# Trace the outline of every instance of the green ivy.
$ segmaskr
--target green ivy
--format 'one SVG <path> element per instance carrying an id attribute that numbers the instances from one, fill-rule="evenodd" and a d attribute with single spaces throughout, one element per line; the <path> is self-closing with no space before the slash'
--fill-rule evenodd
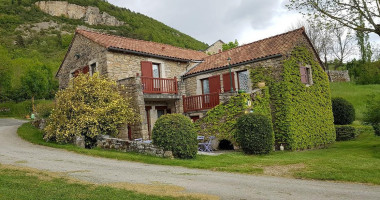
<path id="1" fill-rule="evenodd" d="M 306 47 L 300 46 L 294 49 L 290 57 L 283 61 L 284 70 L 282 74 L 282 80 L 270 81 L 269 89 L 270 87 L 272 115 L 274 119 L 274 125 L 276 144 L 283 143 L 287 149 L 296 150 L 308 149 L 325 146 L 335 141 L 335 131 L 333 123 L 333 117 L 328 79 L 326 74 L 310 52 Z M 313 85 L 307 86 L 300 81 L 300 65 L 307 65 L 311 66 Z"/>
<path id="2" fill-rule="evenodd" d="M 265 115 L 271 119 L 269 88 L 265 88 L 260 91 L 255 93 L 255 95 L 252 95 L 244 93 L 238 95 L 230 98 L 226 103 L 220 104 L 207 112 L 206 116 L 196 122 L 196 126 L 200 135 L 211 136 L 216 136 L 219 140 L 225 139 L 230 141 L 235 144 L 237 144 L 236 139 L 236 125 L 237 119 L 241 116 L 246 113 L 252 112 Z"/>
<path id="3" fill-rule="evenodd" d="M 225 139 L 230 141 L 236 144 L 235 133 L 235 126 L 237 118 L 242 115 L 250 108 L 247 103 L 250 98 L 251 97 L 247 94 L 244 93 L 230 98 L 230 100 L 225 103 L 220 104 L 207 112 L 206 116 L 199 120 L 195 123 L 197 128 L 200 135 L 209 136 L 216 136 L 219 140 Z"/>

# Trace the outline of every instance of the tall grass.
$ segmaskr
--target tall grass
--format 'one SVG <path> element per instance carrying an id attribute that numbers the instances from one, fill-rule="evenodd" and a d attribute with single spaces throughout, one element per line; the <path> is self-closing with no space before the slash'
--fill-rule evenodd
<path id="1" fill-rule="evenodd" d="M 30 115 L 32 111 L 32 104 L 30 100 L 26 100 L 28 101 L 18 102 L 20 103 L 12 102 L 0 103 L 0 117 L 10 117 L 21 118 L 25 118 L 26 115 Z M 53 102 L 52 100 L 39 100 L 35 101 L 36 108 L 41 107 L 48 106 L 54 103 Z"/>
<path id="2" fill-rule="evenodd" d="M 353 104 L 356 112 L 356 120 L 362 121 L 364 116 L 364 113 L 366 109 L 366 103 L 370 94 L 380 94 L 380 84 L 364 85 L 359 85 L 349 82 L 337 82 L 335 83 L 330 83 L 330 86 L 332 97 L 342 97 L 349 101 L 349 102 Z"/>

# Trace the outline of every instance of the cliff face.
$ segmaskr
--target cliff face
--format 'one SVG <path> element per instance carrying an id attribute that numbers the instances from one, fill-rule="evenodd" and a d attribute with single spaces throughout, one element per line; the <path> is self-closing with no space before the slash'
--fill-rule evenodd
<path id="1" fill-rule="evenodd" d="M 86 23 L 90 25 L 97 25 L 120 26 L 124 25 L 124 22 L 118 20 L 114 17 L 105 12 L 101 13 L 99 8 L 90 6 L 86 7 L 81 6 L 73 4 L 63 1 L 40 1 L 35 3 L 42 11 L 53 16 L 64 16 L 73 19 L 81 19 Z"/>

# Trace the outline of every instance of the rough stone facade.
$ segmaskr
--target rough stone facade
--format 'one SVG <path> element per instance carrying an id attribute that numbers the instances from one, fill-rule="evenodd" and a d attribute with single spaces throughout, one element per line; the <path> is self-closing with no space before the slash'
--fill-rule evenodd
<path id="1" fill-rule="evenodd" d="M 223 44 L 226 44 L 223 41 L 219 40 L 217 41 L 213 44 L 208 47 L 205 51 L 205 53 L 210 54 L 210 55 L 215 54 L 221 52 L 222 52 L 223 47 L 222 49 Z"/>
<path id="2" fill-rule="evenodd" d="M 350 82 L 350 77 L 348 71 L 348 70 L 339 71 L 337 70 L 327 70 L 326 73 L 328 74 L 330 82 Z"/>
<path id="3" fill-rule="evenodd" d="M 34 4 L 44 12 L 53 16 L 63 16 L 67 17 L 71 19 L 81 19 L 86 23 L 90 25 L 103 25 L 116 26 L 120 26 L 124 25 L 124 22 L 118 20 L 114 17 L 105 12 L 101 13 L 99 8 L 90 6 L 88 7 L 80 6 L 75 4 L 71 4 L 65 1 L 39 1 Z"/>
<path id="4" fill-rule="evenodd" d="M 187 68 L 189 67 L 189 63 L 171 61 L 162 59 L 140 56 L 136 55 L 119 53 L 113 52 L 106 52 L 107 64 L 107 76 L 115 80 L 119 80 L 130 77 L 135 77 L 137 72 L 141 76 L 141 61 L 150 61 L 154 63 L 158 63 L 160 67 L 160 77 L 165 78 L 172 78 L 176 77 L 178 78 L 185 73 Z"/>
<path id="5" fill-rule="evenodd" d="M 60 89 L 65 88 L 68 86 L 72 73 L 76 70 L 81 69 L 85 66 L 89 66 L 94 63 L 96 63 L 96 69 L 99 74 L 106 74 L 107 70 L 106 53 L 107 49 L 90 40 L 81 35 L 77 34 L 73 39 L 71 47 L 66 56 L 62 64 L 61 69 L 57 75 L 59 80 L 59 85 Z"/>
<path id="6" fill-rule="evenodd" d="M 115 138 L 102 138 L 97 141 L 97 147 L 104 149 L 110 149 L 125 152 L 134 152 L 142 154 L 155 156 L 158 157 L 173 158 L 173 155 L 171 151 L 165 151 L 161 148 L 156 146 L 151 143 L 147 143 L 136 141 L 132 141 Z"/>

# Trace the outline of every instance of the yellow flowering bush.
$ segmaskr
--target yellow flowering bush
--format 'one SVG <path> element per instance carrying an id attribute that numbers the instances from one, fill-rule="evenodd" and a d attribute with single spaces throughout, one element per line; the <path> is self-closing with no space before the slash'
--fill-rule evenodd
<path id="1" fill-rule="evenodd" d="M 60 91 L 56 95 L 55 102 L 55 106 L 50 116 L 46 127 L 44 140 L 55 141 L 59 143 L 71 143 L 76 136 L 85 136 L 86 147 L 91 147 L 96 141 L 96 137 L 100 134 L 106 134 L 114 136 L 118 134 L 119 129 L 122 125 L 135 123 L 139 118 L 137 113 L 130 107 L 130 98 L 125 95 L 124 88 L 118 85 L 113 81 L 95 74 L 92 77 L 85 74 L 82 74 L 71 80 L 68 88 Z"/>

